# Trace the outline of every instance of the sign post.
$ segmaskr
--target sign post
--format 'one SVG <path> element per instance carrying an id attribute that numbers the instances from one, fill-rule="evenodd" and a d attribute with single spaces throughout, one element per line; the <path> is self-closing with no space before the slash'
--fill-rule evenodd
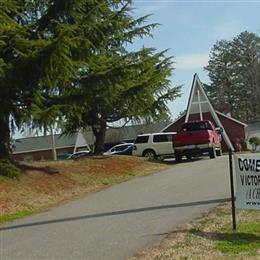
<path id="1" fill-rule="evenodd" d="M 233 169 L 232 156 L 232 149 L 229 149 L 229 162 L 230 178 L 231 194 L 232 213 L 232 220 L 233 226 L 233 230 L 236 230 L 236 217 L 235 204 L 234 187 Z"/>

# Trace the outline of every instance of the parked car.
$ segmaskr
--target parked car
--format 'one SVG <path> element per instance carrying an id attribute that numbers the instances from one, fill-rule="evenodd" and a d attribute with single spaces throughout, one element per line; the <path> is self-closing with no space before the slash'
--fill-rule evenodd
<path id="1" fill-rule="evenodd" d="M 73 153 L 74 154 L 69 155 L 67 159 L 76 159 L 81 158 L 87 156 L 89 156 L 93 153 L 89 150 L 84 150 L 86 151 L 81 151 Z"/>
<path id="2" fill-rule="evenodd" d="M 134 143 L 122 143 L 124 144 L 119 144 L 114 146 L 104 153 L 104 155 L 130 155 L 132 154 L 133 144 Z"/>
<path id="3" fill-rule="evenodd" d="M 193 156 L 201 155 L 207 153 L 211 159 L 222 155 L 221 138 L 221 128 L 216 128 L 212 122 L 208 120 L 203 120 L 201 121 L 192 121 L 183 123 L 180 129 L 177 133 L 173 138 L 173 145 L 176 162 L 181 162 L 183 156 L 185 156 L 189 159 Z"/>
<path id="4" fill-rule="evenodd" d="M 138 156 L 142 156 L 146 157 L 150 159 L 163 159 L 164 157 L 173 156 L 174 152 L 172 145 L 172 140 L 173 136 L 177 133 L 173 132 L 168 132 L 166 133 L 155 133 L 138 135 L 134 143 L 133 150 L 133 155 Z"/>

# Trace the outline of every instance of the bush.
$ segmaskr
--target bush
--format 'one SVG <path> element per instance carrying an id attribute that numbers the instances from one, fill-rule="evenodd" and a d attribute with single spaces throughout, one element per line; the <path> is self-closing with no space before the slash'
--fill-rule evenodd
<path id="1" fill-rule="evenodd" d="M 5 176 L 11 178 L 19 178 L 19 176 L 21 173 L 20 169 L 17 168 L 10 160 L 6 159 L 0 159 L 0 175 Z"/>
<path id="2" fill-rule="evenodd" d="M 255 149 L 256 151 L 257 146 L 259 146 L 260 144 L 260 138 L 255 136 L 251 137 L 249 140 L 249 142 L 252 146 L 254 151 Z"/>

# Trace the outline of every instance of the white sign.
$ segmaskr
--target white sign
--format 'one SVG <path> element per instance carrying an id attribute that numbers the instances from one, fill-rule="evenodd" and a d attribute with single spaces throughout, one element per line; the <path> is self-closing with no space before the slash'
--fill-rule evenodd
<path id="1" fill-rule="evenodd" d="M 260 209 L 260 156 L 244 155 L 240 155 L 234 154 L 234 162 L 236 177 L 236 198 L 235 205 L 237 208 L 256 209 Z"/>

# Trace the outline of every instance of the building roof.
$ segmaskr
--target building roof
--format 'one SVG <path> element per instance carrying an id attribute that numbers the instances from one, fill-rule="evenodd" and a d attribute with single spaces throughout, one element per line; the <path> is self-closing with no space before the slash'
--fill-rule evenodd
<path id="1" fill-rule="evenodd" d="M 135 139 L 137 135 L 145 133 L 149 133 L 160 132 L 162 128 L 169 124 L 166 122 L 164 123 L 157 123 L 153 124 L 141 125 L 130 126 L 119 128 L 111 128 L 107 130 L 106 134 L 105 143 L 116 143 L 127 140 Z M 50 134 L 46 136 L 32 137 L 17 139 L 15 140 L 13 148 L 13 154 L 28 152 L 41 151 L 48 150 L 52 149 L 52 139 Z M 61 134 L 54 135 L 55 139 L 56 149 L 71 147 L 81 147 L 95 144 L 94 143 L 95 139 L 92 131 L 87 131 L 82 134 L 81 133 L 77 133 L 69 135 L 59 135 Z"/>
<path id="2" fill-rule="evenodd" d="M 249 126 L 251 131 L 251 126 L 250 124 L 248 125 L 238 120 L 233 118 L 230 116 L 224 114 L 218 111 L 216 111 L 216 115 L 217 114 L 226 118 L 232 121 L 245 127 L 247 127 L 247 131 L 248 130 Z M 186 113 L 184 113 L 176 119 L 174 120 L 175 121 L 169 124 L 160 131 L 164 131 L 169 128 L 169 127 L 185 117 L 186 117 Z M 255 127 L 259 132 L 260 130 L 260 122 L 259 124 L 259 128 Z"/>
<path id="3" fill-rule="evenodd" d="M 52 140 L 51 135 L 46 135 L 48 136 L 31 137 L 18 139 L 15 140 L 13 148 L 13 153 L 31 152 L 34 151 L 48 150 L 52 149 Z M 58 135 L 54 135 L 55 139 L 56 147 L 57 149 L 61 148 L 70 147 L 74 147 L 76 143 L 77 138 L 77 134 L 68 135 L 64 135 L 56 134 Z"/>
<path id="4" fill-rule="evenodd" d="M 232 121 L 244 126 L 245 127 L 249 126 L 248 125 L 236 119 L 235 119 L 228 115 L 226 115 L 218 111 L 216 111 L 217 114 L 222 116 L 230 120 L 232 120 Z"/>
<path id="5" fill-rule="evenodd" d="M 195 74 L 193 80 L 191 90 L 187 107 L 186 113 L 185 113 L 174 121 L 174 122 L 162 129 L 162 131 L 165 131 L 166 129 L 180 120 L 185 117 L 185 122 L 189 121 L 189 116 L 192 114 L 199 114 L 202 121 L 203 117 L 203 113 L 210 113 L 215 122 L 218 127 L 222 127 L 223 131 L 222 135 L 224 140 L 228 147 L 234 150 L 233 146 L 220 120 L 219 121 L 219 116 L 222 116 L 236 123 L 245 126 L 243 127 L 247 127 L 247 125 L 235 119 L 215 110 L 212 105 L 209 99 L 197 74 Z"/>
<path id="6" fill-rule="evenodd" d="M 169 124 L 169 122 L 162 122 L 164 123 L 145 124 L 135 125 L 122 127 L 120 128 L 108 128 L 106 132 L 105 141 L 106 144 L 109 144 L 116 143 L 128 140 L 132 140 L 134 139 L 140 134 L 150 133 L 161 132 L 161 129 L 165 127 L 165 126 Z M 93 131 L 85 131 L 84 134 L 86 140 L 87 140 L 88 144 L 93 145 L 95 141 L 95 138 L 92 132 Z"/>
<path id="7" fill-rule="evenodd" d="M 169 122 L 163 122 L 161 123 L 147 124 L 128 126 L 120 128 L 111 128 L 107 130 L 106 134 L 105 143 L 114 143 L 122 141 L 127 140 L 135 139 L 139 134 L 153 133 L 160 132 L 165 126 L 169 124 Z"/>
<path id="8" fill-rule="evenodd" d="M 217 126 L 222 128 L 223 130 L 222 135 L 225 142 L 230 149 L 234 150 L 234 148 L 226 132 L 224 127 L 222 125 L 221 121 L 220 121 L 216 112 L 208 98 L 203 87 L 203 85 L 200 80 L 197 74 L 195 74 L 193 80 L 192 86 L 186 113 L 185 121 L 186 123 L 189 119 L 190 114 L 195 114 L 199 113 L 201 121 L 203 118 L 203 113 L 205 112 L 209 112 L 217 125 Z"/>

